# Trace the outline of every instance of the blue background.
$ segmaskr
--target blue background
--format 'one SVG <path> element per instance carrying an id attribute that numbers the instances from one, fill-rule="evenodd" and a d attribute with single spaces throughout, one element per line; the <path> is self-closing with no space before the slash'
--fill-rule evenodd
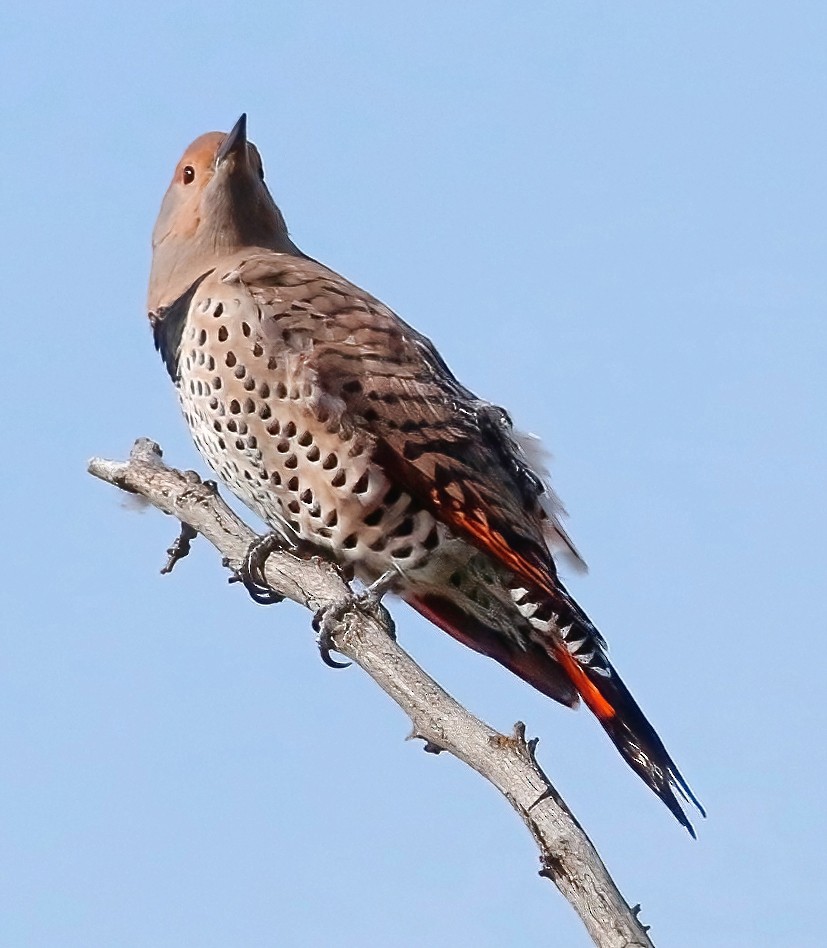
<path id="1" fill-rule="evenodd" d="M 620 760 L 588 713 L 570 714 L 396 605 L 402 643 L 460 700 L 501 730 L 525 719 L 549 774 L 584 824 L 630 903 L 640 901 L 656 942 L 670 946 L 823 945 L 824 834 L 825 504 L 825 204 L 827 8 L 821 3 L 234 3 L 79 3 L 15 3 L 3 13 L 2 42 L 3 456 L 0 711 L 0 942 L 7 946 L 588 945 L 577 917 L 537 871 L 535 845 L 503 800 L 458 762 L 405 742 L 406 719 L 358 669 L 334 673 L 319 662 L 306 613 L 291 605 L 262 610 L 244 597 L 203 541 L 170 578 L 157 575 L 176 524 L 84 474 L 88 456 L 125 457 L 136 435 L 158 439 L 172 464 L 200 468 L 144 317 L 150 230 L 176 160 L 190 140 L 206 130 L 227 130 L 243 110 L 297 244 L 387 302 L 435 341 L 458 376 L 543 438 L 554 454 L 553 477 L 592 573 L 569 584 L 609 639 L 613 658 L 709 811 L 694 844 Z"/>

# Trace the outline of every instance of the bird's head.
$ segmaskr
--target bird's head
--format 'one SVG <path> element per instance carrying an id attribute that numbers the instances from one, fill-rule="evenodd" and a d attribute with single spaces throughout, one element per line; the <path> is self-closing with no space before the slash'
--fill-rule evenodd
<path id="1" fill-rule="evenodd" d="M 152 236 L 153 256 L 149 293 L 149 310 L 169 304 L 221 258 L 247 248 L 261 248 L 290 253 L 299 253 L 289 237 L 284 220 L 265 183 L 262 160 L 256 146 L 246 137 L 246 115 L 242 115 L 229 133 L 209 132 L 199 137 L 187 148 L 179 161 L 161 206 Z"/>

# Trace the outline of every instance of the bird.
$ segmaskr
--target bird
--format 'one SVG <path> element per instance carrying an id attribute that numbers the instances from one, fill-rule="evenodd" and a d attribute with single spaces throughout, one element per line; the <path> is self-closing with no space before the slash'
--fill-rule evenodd
<path id="1" fill-rule="evenodd" d="M 552 700 L 573 708 L 583 699 L 627 763 L 694 837 L 696 833 L 680 801 L 706 813 L 609 659 L 605 639 L 564 586 L 557 569 L 561 559 L 583 568 L 582 558 L 563 527 L 563 511 L 532 441 L 518 431 L 505 410 L 479 397 L 457 380 L 433 344 L 375 297 L 297 248 L 265 181 L 261 154 L 248 138 L 245 114 L 228 133 L 210 132 L 194 140 L 178 162 L 153 229 L 148 311 L 156 346 L 175 388 L 194 443 L 206 462 L 238 498 L 267 524 L 275 539 L 328 557 L 372 589 L 390 590 L 452 638 L 493 659 Z M 245 580 L 252 592 L 263 573 L 250 565 Z"/>

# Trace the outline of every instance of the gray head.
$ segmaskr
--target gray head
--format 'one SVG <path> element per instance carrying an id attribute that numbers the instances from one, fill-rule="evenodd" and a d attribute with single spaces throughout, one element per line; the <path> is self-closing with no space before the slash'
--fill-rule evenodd
<path id="1" fill-rule="evenodd" d="M 246 137 L 246 115 L 242 115 L 230 133 L 210 132 L 198 137 L 186 150 L 178 163 L 171 183 L 164 197 L 152 237 L 153 255 L 148 301 L 150 311 L 174 301 L 200 276 L 214 266 L 221 258 L 248 247 L 255 247 L 295 254 L 300 253 L 289 238 L 284 219 L 264 182 L 263 166 L 258 150 Z"/>

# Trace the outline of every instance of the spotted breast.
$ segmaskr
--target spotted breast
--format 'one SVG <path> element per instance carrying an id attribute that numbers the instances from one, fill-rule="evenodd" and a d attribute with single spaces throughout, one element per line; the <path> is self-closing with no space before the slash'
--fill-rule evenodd
<path id="1" fill-rule="evenodd" d="M 287 534 L 327 549 L 343 561 L 353 563 L 368 582 L 390 569 L 415 572 L 432 563 L 430 554 L 448 539 L 449 531 L 386 474 L 375 460 L 376 438 L 346 410 L 342 395 L 363 385 L 344 375 L 333 385 L 317 370 L 320 358 L 348 359 L 353 348 L 369 361 L 381 362 L 383 373 L 401 370 L 398 361 L 376 349 L 387 340 L 388 328 L 372 325 L 368 307 L 346 302 L 347 314 L 333 309 L 331 301 L 344 302 L 344 280 L 308 262 L 304 274 L 269 264 L 266 289 L 259 283 L 265 258 L 251 257 L 228 261 L 229 266 L 207 276 L 181 300 L 186 312 L 175 364 L 181 405 L 195 443 L 218 476 L 269 524 Z"/>

